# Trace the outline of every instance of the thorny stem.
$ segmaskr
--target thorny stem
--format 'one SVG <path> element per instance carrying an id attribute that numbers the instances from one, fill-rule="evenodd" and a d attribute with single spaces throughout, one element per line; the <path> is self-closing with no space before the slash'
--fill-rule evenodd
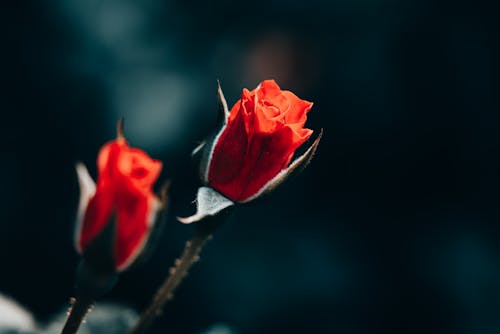
<path id="1" fill-rule="evenodd" d="M 72 305 L 69 311 L 69 315 L 61 334 L 76 334 L 82 322 L 84 322 L 85 317 L 92 307 L 94 301 L 90 299 L 78 297 L 78 298 L 72 300 Z"/>
<path id="2" fill-rule="evenodd" d="M 76 298 L 71 298 L 71 306 L 68 312 L 68 317 L 61 334 L 76 334 L 81 324 L 85 321 L 85 317 L 92 308 L 95 300 L 110 290 L 116 282 L 117 278 L 117 274 L 112 272 L 95 271 L 93 267 L 84 259 L 83 259 L 78 267 L 76 282 Z"/>
<path id="3" fill-rule="evenodd" d="M 170 268 L 169 275 L 159 289 L 150 305 L 142 314 L 138 322 L 129 334 L 136 334 L 145 333 L 152 324 L 155 318 L 162 314 L 162 309 L 166 302 L 172 299 L 175 291 L 187 274 L 189 270 L 199 259 L 199 255 L 204 245 L 211 237 L 213 230 L 211 229 L 207 229 L 203 231 L 199 231 L 191 240 L 187 241 L 181 258 L 177 259 L 174 266 Z"/>

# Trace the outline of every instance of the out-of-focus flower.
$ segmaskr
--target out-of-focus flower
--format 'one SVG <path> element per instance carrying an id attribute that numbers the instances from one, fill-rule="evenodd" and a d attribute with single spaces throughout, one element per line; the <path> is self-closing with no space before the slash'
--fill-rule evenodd
<path id="1" fill-rule="evenodd" d="M 223 126 L 204 147 L 204 155 L 201 166 L 202 179 L 207 186 L 198 190 L 198 211 L 195 216 L 180 219 L 185 223 L 190 223 L 201 219 L 206 216 L 213 215 L 237 202 L 242 203 L 250 201 L 272 190 L 297 168 L 306 165 L 313 155 L 319 143 L 321 134 L 303 155 L 291 162 L 296 150 L 312 135 L 313 131 L 303 127 L 313 103 L 300 99 L 293 92 L 281 90 L 274 80 L 265 80 L 253 91 L 244 89 L 241 97 L 229 112 L 227 105 L 219 86 L 218 94 L 224 114 Z"/>
<path id="2" fill-rule="evenodd" d="M 162 169 L 162 163 L 149 157 L 144 151 L 130 147 L 124 137 L 120 121 L 117 139 L 105 144 L 99 152 L 97 161 L 98 173 L 97 186 L 93 181 L 84 165 L 80 163 L 77 168 L 81 194 L 75 237 L 76 247 L 88 262 L 106 263 L 112 266 L 115 271 L 121 271 L 127 268 L 137 257 L 145 245 L 151 230 L 156 220 L 156 216 L 162 205 L 161 201 L 154 195 L 152 188 Z M 100 254 L 103 250 L 109 254 Z"/>

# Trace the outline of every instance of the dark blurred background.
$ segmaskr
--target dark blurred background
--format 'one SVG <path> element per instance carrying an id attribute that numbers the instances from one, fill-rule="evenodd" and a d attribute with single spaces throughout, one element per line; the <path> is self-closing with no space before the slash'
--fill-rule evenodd
<path id="1" fill-rule="evenodd" d="M 493 1 L 407 0 L 284 0 L 241 2 L 222 1 L 210 2 L 160 0 L 49 0 L 5 2 L 1 11 L 0 186 L 0 290 L 32 310 L 41 322 L 67 306 L 74 291 L 74 272 L 79 260 L 72 243 L 73 225 L 78 196 L 74 162 L 83 160 L 95 177 L 95 157 L 100 147 L 115 136 L 115 120 L 124 115 L 129 142 L 165 162 L 161 180 L 173 178 L 171 215 L 154 256 L 141 266 L 123 275 L 115 289 L 103 300 L 120 302 L 139 310 L 146 306 L 190 234 L 192 228 L 175 222 L 174 217 L 191 214 L 198 182 L 189 153 L 213 128 L 217 116 L 216 79 L 220 79 L 231 106 L 245 87 L 252 89 L 263 79 L 275 78 L 281 87 L 316 103 L 309 115 L 308 128 L 326 130 L 317 155 L 307 169 L 264 201 L 240 208 L 209 244 L 198 263 L 154 327 L 156 333 L 195 333 L 215 323 L 225 323 L 243 334 L 310 333 L 500 333 L 499 130 L 499 74 L 498 11 Z"/>

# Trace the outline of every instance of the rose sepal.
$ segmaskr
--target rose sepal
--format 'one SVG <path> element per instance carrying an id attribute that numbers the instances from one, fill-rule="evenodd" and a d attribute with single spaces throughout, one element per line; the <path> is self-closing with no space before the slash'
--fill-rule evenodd
<path id="1" fill-rule="evenodd" d="M 220 136 L 224 131 L 228 123 L 230 112 L 219 80 L 217 80 L 217 94 L 216 94 L 219 105 L 219 113 L 218 113 L 216 130 L 211 133 L 207 139 L 202 142 L 192 151 L 191 156 L 199 159 L 199 172 L 200 178 L 204 183 L 208 183 L 208 174 L 210 161 L 216 144 Z"/>
<path id="2" fill-rule="evenodd" d="M 201 220 L 209 216 L 214 216 L 220 213 L 226 209 L 235 205 L 235 203 L 218 192 L 211 188 L 203 186 L 198 189 L 197 194 L 196 202 L 197 210 L 195 214 L 189 217 L 184 218 L 180 217 L 177 218 L 180 222 L 186 224 L 190 224 Z"/>
<path id="3" fill-rule="evenodd" d="M 96 185 L 94 181 L 90 175 L 87 168 L 82 162 L 78 162 L 75 167 L 76 172 L 80 191 L 80 196 L 76 219 L 74 234 L 74 241 L 75 247 L 80 254 L 82 251 L 78 241 L 80 230 L 81 232 L 85 212 L 90 200 L 94 195 L 96 191 Z"/>

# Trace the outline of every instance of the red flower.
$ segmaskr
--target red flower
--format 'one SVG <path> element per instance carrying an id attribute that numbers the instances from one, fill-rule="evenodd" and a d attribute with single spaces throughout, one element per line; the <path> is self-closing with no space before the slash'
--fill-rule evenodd
<path id="1" fill-rule="evenodd" d="M 311 135 L 314 131 L 304 128 L 306 117 L 313 104 L 299 98 L 290 91 L 282 91 L 274 80 L 265 80 L 253 91 L 243 90 L 241 99 L 231 109 L 226 126 L 216 138 L 207 170 L 206 183 L 231 200 L 238 202 L 245 202 L 257 197 L 270 181 L 282 171 L 288 167 L 295 152 Z"/>
<path id="2" fill-rule="evenodd" d="M 274 80 L 265 80 L 253 91 L 243 90 L 241 98 L 229 112 L 220 87 L 218 93 L 224 114 L 224 124 L 209 145 L 204 145 L 205 152 L 201 167 L 203 181 L 209 186 L 200 188 L 197 196 L 198 212 L 194 216 L 179 219 L 183 223 L 191 223 L 209 215 L 213 215 L 237 202 L 242 203 L 250 201 L 273 189 L 298 167 L 305 166 L 311 159 L 319 143 L 321 134 L 304 154 L 291 163 L 296 150 L 312 135 L 313 131 L 304 127 L 309 112 L 313 103 L 301 99 L 291 92 L 281 90 Z"/>
<path id="3" fill-rule="evenodd" d="M 91 244 L 99 238 L 105 228 L 111 224 L 115 223 L 112 238 L 112 253 L 114 269 L 120 271 L 128 267 L 139 254 L 146 242 L 150 231 L 156 219 L 156 214 L 161 207 L 160 200 L 152 193 L 152 187 L 161 172 L 162 162 L 150 158 L 144 151 L 129 147 L 123 136 L 119 134 L 118 138 L 108 143 L 101 148 L 97 159 L 98 175 L 97 186 L 95 185 L 83 164 L 78 164 L 77 169 L 81 190 L 81 195 L 76 234 L 76 246 L 78 251 L 84 255 Z"/>

